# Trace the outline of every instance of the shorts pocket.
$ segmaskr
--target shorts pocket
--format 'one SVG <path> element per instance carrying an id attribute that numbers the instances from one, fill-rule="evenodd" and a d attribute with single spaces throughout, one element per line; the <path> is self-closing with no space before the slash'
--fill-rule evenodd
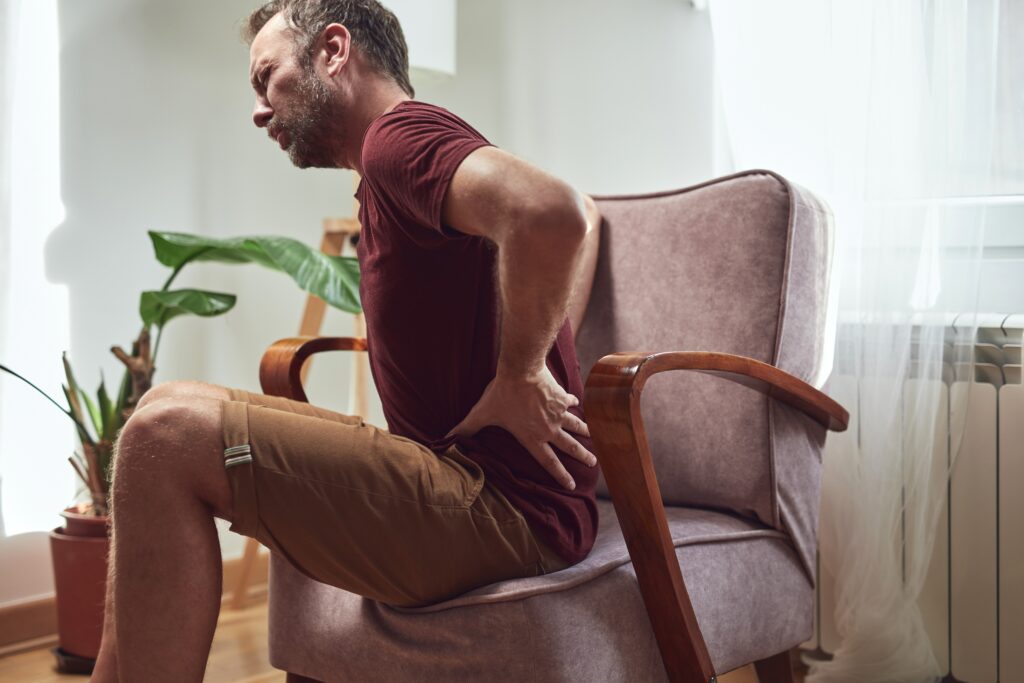
<path id="1" fill-rule="evenodd" d="M 443 453 L 438 455 L 439 459 L 446 462 L 452 467 L 458 470 L 466 483 L 466 494 L 462 502 L 463 507 L 469 508 L 474 504 L 482 489 L 486 478 L 482 468 L 474 461 L 462 453 L 453 445 Z"/>

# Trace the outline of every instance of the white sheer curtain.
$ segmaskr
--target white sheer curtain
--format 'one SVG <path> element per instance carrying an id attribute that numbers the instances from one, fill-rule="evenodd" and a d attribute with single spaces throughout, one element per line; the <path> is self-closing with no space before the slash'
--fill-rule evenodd
<path id="1" fill-rule="evenodd" d="M 10 200 L 10 147 L 11 143 L 10 118 L 12 99 L 11 48 L 13 41 L 13 23 L 10 3 L 4 2 L 0 6 L 0 36 L 2 40 L 0 51 L 3 61 L 0 67 L 0 358 L 5 357 L 6 337 L 5 331 L 8 325 L 8 301 L 10 289 L 10 225 L 11 221 Z M 6 535 L 2 512 L 0 512 L 0 538 Z M 2 496 L 3 474 L 0 469 L 0 511 L 2 511 Z M 3 392 L 0 390 L 0 416 L 3 412 L 4 402 Z M 4 426 L 0 423 L 0 430 Z"/>
<path id="2" fill-rule="evenodd" d="M 61 396 L 61 352 L 69 349 L 69 314 L 66 288 L 47 281 L 45 253 L 47 238 L 65 217 L 60 191 L 59 37 L 56 0 L 4 0 L 0 14 L 3 22 L 2 71 L 0 78 L 0 175 L 0 360 L 33 380 L 54 397 Z M 55 408 L 24 385 L 0 373 L 0 536 L 47 530 L 58 524 L 57 513 L 74 500 L 75 479 L 67 459 L 75 447 L 73 431 Z"/>
<path id="3" fill-rule="evenodd" d="M 0 67 L 0 326 L 6 321 L 7 299 L 6 294 L 9 290 L 9 260 L 10 190 L 10 157 L 9 153 L 10 139 L 11 83 L 9 51 L 13 36 L 10 8 L 6 1 L 0 5 L 0 35 L 3 61 Z M 0 334 L 0 357 L 3 357 L 3 336 Z"/>
<path id="4" fill-rule="evenodd" d="M 1000 13 L 999 0 L 944 0 L 912 2 L 885 0 L 713 0 L 711 6 L 722 129 L 718 138 L 727 143 L 722 171 L 755 167 L 772 168 L 824 197 L 835 213 L 837 234 L 835 258 L 839 314 L 834 376 L 827 390 L 852 411 L 851 434 L 838 436 L 843 451 L 825 460 L 819 548 L 823 573 L 831 575 L 836 592 L 833 619 L 840 641 L 832 660 L 813 664 L 808 681 L 927 681 L 942 675 L 917 604 L 929 563 L 950 464 L 934 456 L 946 394 L 942 373 L 960 360 L 971 364 L 972 347 L 949 343 L 949 324 L 955 319 L 959 341 L 974 341 L 987 196 L 997 189 L 992 167 L 996 116 Z M 964 359 L 951 357 L 964 348 Z"/>

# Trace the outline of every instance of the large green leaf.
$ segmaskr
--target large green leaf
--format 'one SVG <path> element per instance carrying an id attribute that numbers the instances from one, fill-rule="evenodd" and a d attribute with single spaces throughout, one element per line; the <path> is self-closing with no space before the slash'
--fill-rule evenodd
<path id="1" fill-rule="evenodd" d="M 287 273 L 304 290 L 322 299 L 331 306 L 354 313 L 362 311 L 359 296 L 359 272 L 357 260 L 351 257 L 331 256 L 289 237 L 262 236 L 215 239 L 192 234 L 149 231 L 157 260 L 170 268 L 177 269 L 191 261 L 213 261 L 233 264 L 252 262 Z"/>
<path id="2" fill-rule="evenodd" d="M 200 260 L 230 263 L 242 263 L 257 262 L 274 269 L 279 269 L 276 265 L 261 249 L 255 238 L 242 237 L 222 239 L 210 238 L 193 234 L 183 233 L 148 231 L 154 247 L 155 255 L 159 262 L 173 269 L 177 268 L 193 260 Z"/>
<path id="3" fill-rule="evenodd" d="M 235 295 L 191 289 L 167 291 L 144 291 L 140 299 L 140 315 L 145 326 L 156 325 L 160 328 L 170 320 L 181 315 L 190 314 L 208 317 L 224 314 L 234 306 L 236 299 Z"/>

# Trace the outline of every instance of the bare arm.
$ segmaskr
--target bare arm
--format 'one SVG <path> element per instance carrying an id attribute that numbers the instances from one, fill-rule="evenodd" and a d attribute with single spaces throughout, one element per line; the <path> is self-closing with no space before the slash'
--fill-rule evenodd
<path id="1" fill-rule="evenodd" d="M 575 484 L 551 448 L 552 444 L 588 465 L 597 461 L 567 430 L 589 435 L 585 423 L 566 411 L 579 402 L 559 386 L 545 366 L 545 358 L 568 311 L 589 225 L 586 197 L 562 181 L 504 151 L 487 147 L 472 152 L 460 165 L 448 189 L 442 209 L 443 222 L 461 232 L 487 237 L 498 246 L 498 271 L 502 308 L 501 337 L 497 374 L 474 409 L 449 433 L 474 433 L 486 425 L 499 425 L 511 432 L 558 481 L 571 490 Z"/>
<path id="2" fill-rule="evenodd" d="M 497 245 L 503 317 L 498 373 L 527 374 L 539 371 L 544 365 L 546 355 L 566 315 L 582 252 L 581 248 L 588 229 L 584 196 L 562 181 L 502 150 L 488 147 L 477 150 L 466 158 L 456 172 L 444 201 L 442 215 L 445 223 L 462 232 L 487 237 Z"/>
<path id="3" fill-rule="evenodd" d="M 574 336 L 578 333 L 588 305 L 595 275 L 600 245 L 600 238 L 602 217 L 594 200 L 589 195 L 584 195 L 588 227 L 587 233 L 582 250 L 576 283 L 569 305 L 569 316 Z"/>

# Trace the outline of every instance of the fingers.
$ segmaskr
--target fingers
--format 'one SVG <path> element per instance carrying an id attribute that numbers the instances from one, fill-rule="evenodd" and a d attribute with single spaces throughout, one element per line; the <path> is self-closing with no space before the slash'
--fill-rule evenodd
<path id="1" fill-rule="evenodd" d="M 445 439 L 456 435 L 469 437 L 477 433 L 481 428 L 475 424 L 475 420 L 471 420 L 469 416 L 447 432 Z"/>
<path id="2" fill-rule="evenodd" d="M 458 434 L 461 434 L 465 429 L 465 422 L 463 421 L 454 426 L 445 436 L 446 439 Z"/>
<path id="3" fill-rule="evenodd" d="M 558 459 L 550 445 L 546 443 L 542 443 L 537 450 L 530 450 L 533 456 L 549 474 L 565 488 L 569 490 L 574 490 L 576 486 L 574 480 Z"/>
<path id="4" fill-rule="evenodd" d="M 568 431 L 588 437 L 590 436 L 589 428 L 583 420 L 568 412 L 563 415 L 562 427 Z"/>
<path id="5" fill-rule="evenodd" d="M 497 424 L 497 422 L 488 422 L 486 416 L 481 421 L 481 404 L 479 402 L 470 409 L 465 417 L 448 432 L 445 437 L 446 439 L 455 435 L 466 436 L 473 436 L 487 424 Z"/>
<path id="6" fill-rule="evenodd" d="M 563 430 L 559 430 L 552 443 L 568 455 L 585 464 L 591 467 L 595 466 L 597 463 L 596 457 L 569 433 Z"/>

